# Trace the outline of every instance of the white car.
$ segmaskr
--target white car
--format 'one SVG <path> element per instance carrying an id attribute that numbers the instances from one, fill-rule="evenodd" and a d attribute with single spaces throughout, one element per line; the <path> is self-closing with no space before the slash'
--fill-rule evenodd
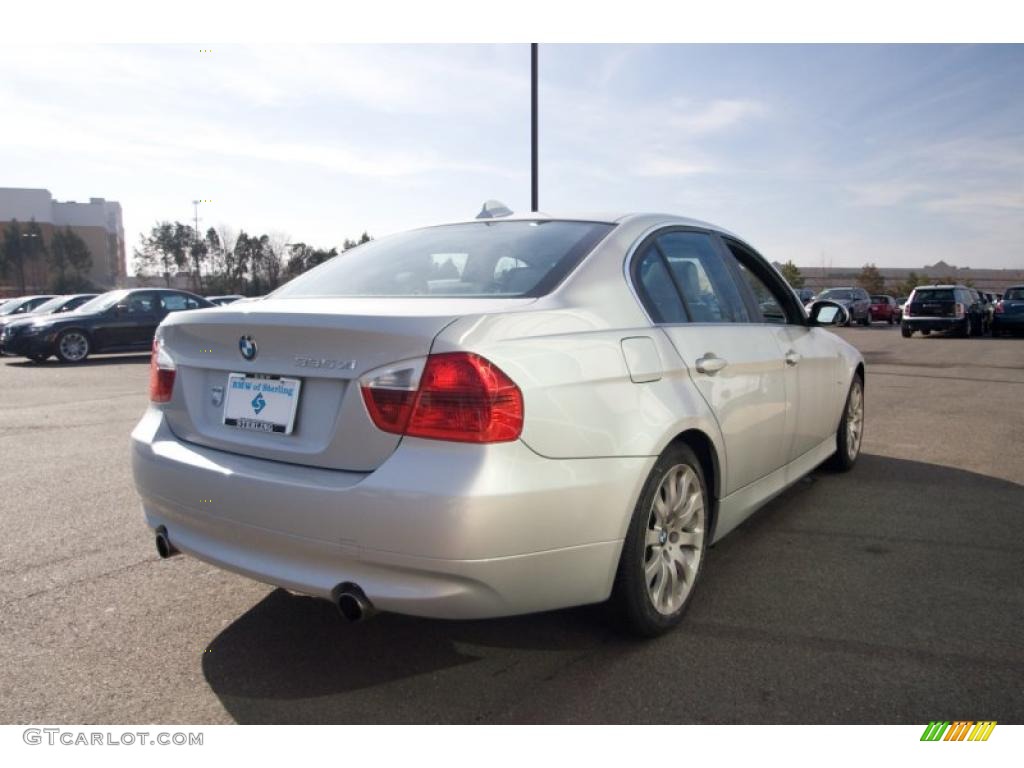
<path id="1" fill-rule="evenodd" d="M 133 475 L 162 557 L 182 552 L 264 582 L 332 600 L 353 621 L 380 610 L 451 619 L 494 617 L 613 600 L 631 628 L 652 635 L 675 625 L 690 601 L 709 547 L 775 495 L 825 461 L 847 470 L 858 457 L 864 425 L 864 364 L 858 351 L 824 327 L 845 316 L 835 303 L 815 304 L 809 316 L 779 273 L 743 241 L 719 227 L 671 215 L 631 215 L 589 218 L 513 217 L 424 228 L 367 243 L 304 274 L 258 302 L 169 316 L 157 331 L 151 373 L 151 405 L 132 434 Z"/>

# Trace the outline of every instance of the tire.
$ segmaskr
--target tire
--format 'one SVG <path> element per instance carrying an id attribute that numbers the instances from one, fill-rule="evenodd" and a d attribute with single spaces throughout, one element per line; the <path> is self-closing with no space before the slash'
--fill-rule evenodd
<path id="1" fill-rule="evenodd" d="M 46 362 L 50 356 L 49 354 L 30 355 L 29 358 L 32 362 L 39 364 Z"/>
<path id="2" fill-rule="evenodd" d="M 667 631 L 679 623 L 689 605 L 702 571 L 708 544 L 707 537 L 711 504 L 700 462 L 690 447 L 681 443 L 670 446 L 657 461 L 646 481 L 632 516 L 622 550 L 610 602 L 625 629 L 639 636 L 652 637 Z"/>
<path id="3" fill-rule="evenodd" d="M 906 325 L 901 325 L 901 333 L 904 338 L 911 338 L 913 334 L 912 329 Z"/>
<path id="4" fill-rule="evenodd" d="M 68 329 L 59 334 L 55 343 L 55 354 L 62 363 L 81 363 L 86 359 L 91 351 L 91 342 L 88 336 L 84 331 L 76 329 Z"/>
<path id="5" fill-rule="evenodd" d="M 888 317 L 888 321 L 887 321 L 889 325 L 893 325 L 895 321 L 894 322 L 894 317 L 891 313 Z"/>
<path id="6" fill-rule="evenodd" d="M 957 335 L 963 338 L 968 338 L 972 335 L 973 327 L 969 317 L 965 322 L 962 328 L 958 330 Z"/>
<path id="7" fill-rule="evenodd" d="M 848 471 L 852 468 L 860 454 L 863 435 L 865 413 L 863 391 L 863 379 L 859 373 L 854 375 L 836 436 L 836 452 L 825 462 L 830 469 L 842 472 Z"/>
<path id="8" fill-rule="evenodd" d="M 867 327 L 870 325 L 871 321 L 869 317 L 865 316 L 860 322 L 861 326 Z"/>
<path id="9" fill-rule="evenodd" d="M 931 330 L 927 329 L 925 329 L 921 331 L 922 335 L 927 336 L 929 336 L 931 334 Z"/>

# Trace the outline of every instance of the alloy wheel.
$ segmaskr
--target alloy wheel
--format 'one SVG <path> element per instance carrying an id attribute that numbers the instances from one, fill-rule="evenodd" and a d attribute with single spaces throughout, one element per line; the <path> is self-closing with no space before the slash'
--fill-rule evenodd
<path id="1" fill-rule="evenodd" d="M 704 548 L 706 509 L 702 487 L 695 470 L 684 464 L 677 464 L 667 471 L 654 495 L 647 524 L 643 561 L 644 577 L 651 604 L 661 615 L 671 615 L 683 605 L 695 582 Z"/>
<path id="2" fill-rule="evenodd" d="M 851 461 L 856 458 L 859 452 L 863 432 L 864 412 L 863 390 L 859 379 L 855 379 L 851 387 L 846 417 L 846 450 Z"/>
<path id="3" fill-rule="evenodd" d="M 84 334 L 78 331 L 72 331 L 63 335 L 59 342 L 59 349 L 62 357 L 70 362 L 78 362 L 82 360 L 87 356 L 89 349 L 89 343 Z"/>

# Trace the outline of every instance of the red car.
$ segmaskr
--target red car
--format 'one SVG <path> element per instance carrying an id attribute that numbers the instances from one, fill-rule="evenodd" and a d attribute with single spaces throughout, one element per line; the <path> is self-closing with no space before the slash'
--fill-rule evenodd
<path id="1" fill-rule="evenodd" d="M 871 321 L 884 321 L 890 324 L 894 324 L 900 320 L 900 316 L 899 305 L 893 297 L 886 295 L 872 295 L 869 316 Z"/>

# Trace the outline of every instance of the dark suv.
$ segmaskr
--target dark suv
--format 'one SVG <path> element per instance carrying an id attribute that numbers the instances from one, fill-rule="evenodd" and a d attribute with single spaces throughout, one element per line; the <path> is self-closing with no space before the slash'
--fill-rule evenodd
<path id="1" fill-rule="evenodd" d="M 973 290 L 961 285 L 935 285 L 916 287 L 905 305 L 901 325 L 902 335 L 908 339 L 916 330 L 927 336 L 933 331 L 951 332 L 964 337 L 983 335 L 988 328 L 988 307 Z"/>

